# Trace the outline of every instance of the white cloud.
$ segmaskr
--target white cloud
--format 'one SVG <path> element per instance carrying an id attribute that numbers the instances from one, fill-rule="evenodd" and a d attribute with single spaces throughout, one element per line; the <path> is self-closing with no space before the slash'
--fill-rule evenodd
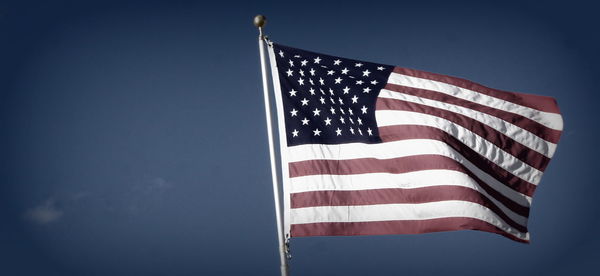
<path id="1" fill-rule="evenodd" d="M 57 220 L 62 217 L 63 211 L 58 209 L 54 199 L 50 198 L 43 203 L 31 209 L 27 210 L 24 214 L 24 218 L 32 222 L 39 224 L 45 224 L 50 223 Z"/>
<path id="2" fill-rule="evenodd" d="M 81 191 L 83 192 L 77 192 L 79 193 L 72 194 L 70 199 L 73 201 L 78 201 L 82 199 L 90 197 L 92 195 L 91 193 L 86 191 Z"/>
<path id="3" fill-rule="evenodd" d="M 127 199 L 126 208 L 129 214 L 135 215 L 142 214 L 150 210 L 159 206 L 164 203 L 164 198 L 168 196 L 168 192 L 174 187 L 173 183 L 161 177 L 155 177 L 133 186 Z"/>

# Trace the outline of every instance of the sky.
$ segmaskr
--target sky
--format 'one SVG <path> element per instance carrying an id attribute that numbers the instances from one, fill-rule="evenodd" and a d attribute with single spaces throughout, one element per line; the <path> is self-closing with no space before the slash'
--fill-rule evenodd
<path id="1" fill-rule="evenodd" d="M 256 30 L 251 21 L 260 12 L 269 18 L 265 31 L 277 43 L 322 53 L 462 77 L 493 88 L 556 97 L 566 124 L 558 149 L 534 197 L 529 223 L 532 244 L 521 244 L 491 233 L 464 231 L 412 235 L 292 238 L 292 275 L 588 275 L 596 270 L 600 252 L 598 193 L 600 189 L 594 176 L 599 167 L 597 147 L 592 146 L 600 132 L 594 113 L 599 99 L 596 82 L 600 64 L 598 22 L 594 6 L 585 2 L 529 2 L 327 1 L 211 1 L 0 1 L 0 275 L 279 275 L 279 266 Z"/>

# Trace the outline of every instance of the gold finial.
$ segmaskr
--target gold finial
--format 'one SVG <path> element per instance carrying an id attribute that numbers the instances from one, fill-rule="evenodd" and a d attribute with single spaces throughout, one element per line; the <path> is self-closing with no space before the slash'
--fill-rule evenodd
<path id="1" fill-rule="evenodd" d="M 258 14 L 260 15 L 256 15 L 254 18 L 253 24 L 257 27 L 260 28 L 264 27 L 264 26 L 266 23 L 266 17 L 262 15 Z"/>

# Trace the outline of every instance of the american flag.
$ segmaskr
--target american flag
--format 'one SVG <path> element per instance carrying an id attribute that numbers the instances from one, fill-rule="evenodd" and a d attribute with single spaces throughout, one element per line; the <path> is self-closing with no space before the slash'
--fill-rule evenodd
<path id="1" fill-rule="evenodd" d="M 291 237 L 310 236 L 408 234 L 469 229 L 496 233 L 520 242 L 530 242 L 527 223 L 533 194 L 556 148 L 563 126 L 562 118 L 555 100 L 549 97 L 495 90 L 464 79 L 410 69 L 349 59 L 311 52 L 271 43 L 269 52 L 275 89 L 282 162 L 285 233 Z"/>

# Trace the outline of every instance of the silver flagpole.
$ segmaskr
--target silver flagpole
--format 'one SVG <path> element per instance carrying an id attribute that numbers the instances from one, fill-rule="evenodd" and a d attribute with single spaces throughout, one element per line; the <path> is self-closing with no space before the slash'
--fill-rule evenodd
<path id="1" fill-rule="evenodd" d="M 272 179 L 275 208 L 277 227 L 277 233 L 279 245 L 279 249 L 281 268 L 280 266 L 282 276 L 288 276 L 288 265 L 285 250 L 285 245 L 281 212 L 279 188 L 275 155 L 272 121 L 267 74 L 265 55 L 265 47 L 264 36 L 262 30 L 263 27 L 266 23 L 266 18 L 262 15 L 257 15 L 254 19 L 254 25 L 258 27 L 259 33 L 258 39 L 261 63 L 262 80 L 263 86 L 265 110 L 267 124 L 270 159 Z"/>

